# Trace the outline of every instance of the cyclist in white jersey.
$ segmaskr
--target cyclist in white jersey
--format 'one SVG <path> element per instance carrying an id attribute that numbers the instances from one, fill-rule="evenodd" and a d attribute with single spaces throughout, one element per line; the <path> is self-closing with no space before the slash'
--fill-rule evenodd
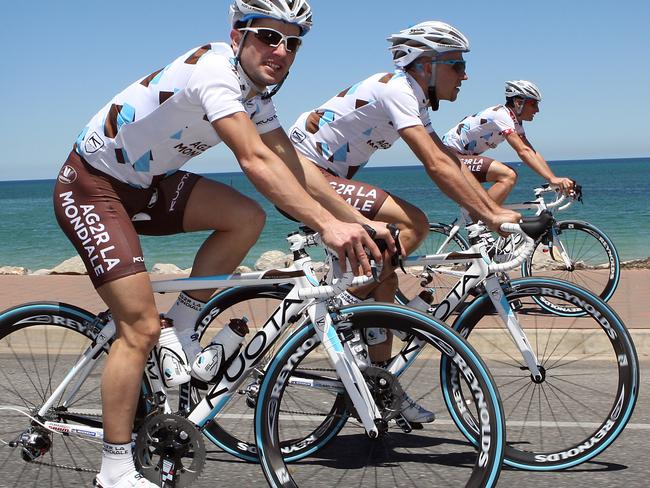
<path id="1" fill-rule="evenodd" d="M 304 0 L 235 0 L 231 7 L 232 27 L 230 44 L 212 43 L 189 51 L 161 69 L 133 83 L 111 100 L 85 127 L 58 176 L 53 198 L 57 220 L 83 259 L 97 291 L 110 308 L 118 330 L 102 378 L 103 423 L 105 444 L 101 470 L 94 483 L 101 488 L 155 487 L 136 472 L 131 454 L 131 433 L 145 360 L 160 336 L 160 322 L 137 234 L 166 234 L 203 230 L 214 230 L 197 253 L 191 276 L 231 273 L 258 238 L 266 217 L 257 203 L 225 185 L 178 169 L 188 160 L 222 141 L 230 147 L 245 173 L 260 192 L 285 211 L 313 227 L 330 247 L 336 250 L 344 264 L 346 255 L 357 272 L 359 263 L 366 274 L 371 272 L 364 246 L 381 262 L 381 253 L 360 224 L 371 222 L 343 204 L 324 178 L 315 194 L 350 224 L 337 219 L 305 191 L 294 175 L 306 174 L 289 139 L 280 126 L 270 97 L 284 81 L 302 39 L 311 26 L 311 9 Z M 168 314 L 184 337 L 191 334 L 202 303 L 209 298 L 211 291 L 182 293 Z M 387 228 L 375 224 L 378 236 L 387 240 L 391 252 L 396 250 Z"/>
<path id="2" fill-rule="evenodd" d="M 459 158 L 471 171 L 480 182 L 494 183 L 487 192 L 497 203 L 503 203 L 516 183 L 517 177 L 515 170 L 500 162 L 482 155 L 485 151 L 496 147 L 505 140 L 515 150 L 522 161 L 553 185 L 558 187 L 565 193 L 569 193 L 573 187 L 573 181 L 568 178 L 556 176 L 540 153 L 536 151 L 528 140 L 523 128 L 523 121 L 532 121 L 539 108 L 541 94 L 537 86 L 526 80 L 507 81 L 505 90 L 506 104 L 489 107 L 479 113 L 466 117 L 443 136 L 443 143 L 457 154 Z"/>
<path id="3" fill-rule="evenodd" d="M 303 158 L 317 166 L 346 201 L 371 218 L 394 223 L 401 229 L 400 239 L 407 253 L 413 252 L 429 232 L 428 218 L 422 211 L 404 200 L 371 185 L 350 179 L 367 163 L 376 150 L 389 148 L 401 136 L 424 166 L 432 180 L 450 197 L 495 229 L 503 222 L 517 222 L 519 214 L 501 208 L 492 201 L 464 166 L 444 147 L 432 128 L 428 113 L 429 104 L 436 111 L 440 100 L 456 100 L 462 81 L 467 79 L 463 54 L 469 51 L 469 44 L 465 36 L 453 27 L 439 21 L 426 21 L 388 37 L 396 71 L 378 73 L 345 89 L 319 107 L 300 116 L 289 131 L 289 136 Z M 380 301 L 393 301 L 398 279 L 392 267 L 386 265 L 382 277 L 383 283 L 352 292 L 358 297 L 372 296 Z M 372 360 L 381 361 L 390 358 L 391 341 L 389 336 L 383 343 L 371 348 Z M 433 415 L 412 404 L 406 419 L 420 422 L 433 421 Z"/>

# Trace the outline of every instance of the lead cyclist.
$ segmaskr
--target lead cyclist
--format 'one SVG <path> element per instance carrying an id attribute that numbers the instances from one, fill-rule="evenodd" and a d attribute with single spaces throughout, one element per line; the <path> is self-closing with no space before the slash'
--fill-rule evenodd
<path id="1" fill-rule="evenodd" d="M 352 179 L 378 149 L 388 149 L 400 136 L 421 162 L 432 180 L 446 195 L 469 210 L 472 215 L 483 220 L 492 229 L 497 230 L 502 222 L 519 222 L 520 214 L 502 208 L 495 204 L 457 158 L 445 149 L 431 125 L 427 109 L 438 110 L 440 100 L 456 101 L 462 81 L 467 79 L 463 54 L 469 51 L 469 42 L 461 32 L 448 24 L 437 21 L 425 21 L 388 37 L 395 71 L 377 73 L 345 89 L 315 109 L 302 114 L 288 132 L 304 166 L 317 168 L 349 205 L 353 206 L 368 218 L 396 224 L 401 231 L 400 239 L 406 254 L 414 251 L 429 232 L 428 218 L 422 211 L 405 200 L 374 186 Z M 381 276 L 381 283 L 354 290 L 345 298 L 351 303 L 370 297 L 380 301 L 393 301 L 397 287 L 397 278 L 392 265 L 386 263 Z M 392 338 L 379 330 L 376 337 L 369 338 L 371 359 L 377 364 L 390 359 Z M 434 421 L 434 414 L 421 407 L 405 394 L 402 403 L 402 415 L 410 422 L 424 423 Z M 311 181 L 307 178 L 307 188 L 312 189 Z"/>
<path id="2" fill-rule="evenodd" d="M 563 194 L 569 195 L 575 183 L 569 178 L 556 176 L 540 153 L 536 151 L 527 138 L 523 126 L 523 121 L 531 121 L 539 111 L 539 104 L 542 99 L 539 88 L 532 82 L 524 80 L 512 80 L 505 83 L 506 104 L 489 107 L 473 115 L 466 117 L 444 135 L 442 141 L 470 170 L 480 183 L 493 183 L 486 193 L 499 204 L 503 203 L 516 183 L 517 177 L 515 170 L 499 161 L 482 155 L 486 150 L 495 148 L 505 140 L 515 150 L 522 161 L 551 184 L 560 189 Z"/>

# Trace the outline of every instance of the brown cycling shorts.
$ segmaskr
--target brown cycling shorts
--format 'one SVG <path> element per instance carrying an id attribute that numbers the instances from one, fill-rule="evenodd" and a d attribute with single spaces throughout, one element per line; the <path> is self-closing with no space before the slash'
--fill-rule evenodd
<path id="1" fill-rule="evenodd" d="M 83 260 L 95 288 L 113 280 L 146 271 L 143 254 L 138 235 L 170 235 L 184 232 L 182 223 L 185 208 L 193 187 L 201 177 L 184 171 L 178 171 L 168 176 L 154 177 L 151 187 L 144 189 L 133 187 L 95 169 L 83 161 L 76 152 L 72 151 L 61 169 L 56 181 L 53 196 L 54 212 L 60 226 Z M 135 214 L 139 214 L 136 221 L 131 221 Z"/>
<path id="2" fill-rule="evenodd" d="M 328 171 L 320 166 L 316 165 L 317 167 L 335 190 L 345 201 L 356 209 L 369 219 L 373 220 L 385 201 L 390 195 L 385 191 L 370 184 L 337 176 Z"/>
<path id="3" fill-rule="evenodd" d="M 455 153 L 462 163 L 470 169 L 479 182 L 483 183 L 487 181 L 487 174 L 489 167 L 494 160 L 494 159 L 480 155 L 464 155 L 459 153 Z"/>

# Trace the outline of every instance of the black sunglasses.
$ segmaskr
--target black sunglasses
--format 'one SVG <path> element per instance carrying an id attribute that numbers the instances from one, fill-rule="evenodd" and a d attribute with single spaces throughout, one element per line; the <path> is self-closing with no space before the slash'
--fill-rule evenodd
<path id="1" fill-rule="evenodd" d="M 297 36 L 287 36 L 271 28 L 263 28 L 245 27 L 237 30 L 253 32 L 256 38 L 263 43 L 271 47 L 278 47 L 283 41 L 287 52 L 296 53 L 302 43 L 302 38 Z"/>
<path id="2" fill-rule="evenodd" d="M 452 69 L 458 74 L 462 74 L 466 73 L 466 60 L 432 60 L 432 64 L 440 64 L 451 65 Z"/>

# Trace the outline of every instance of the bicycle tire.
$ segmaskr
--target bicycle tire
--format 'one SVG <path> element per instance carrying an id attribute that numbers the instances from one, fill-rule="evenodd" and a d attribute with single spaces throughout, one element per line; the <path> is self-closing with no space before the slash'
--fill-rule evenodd
<path id="1" fill-rule="evenodd" d="M 485 294 L 477 298 L 454 322 L 453 328 L 471 342 L 488 365 L 497 383 L 503 402 L 508 434 L 505 456 L 505 464 L 519 469 L 546 471 L 570 468 L 593 458 L 613 443 L 631 417 L 637 399 L 639 383 L 639 365 L 633 342 L 623 323 L 611 308 L 596 296 L 569 283 L 550 279 L 524 278 L 513 281 L 504 291 L 509 307 L 517 310 L 517 317 L 543 369 L 544 380 L 539 384 L 534 381 L 507 331 L 500 322 L 489 297 Z M 586 313 L 579 317 L 569 317 L 552 314 L 538 304 L 539 295 L 550 301 L 561 301 L 579 305 Z M 475 442 L 475 432 L 451 400 L 457 392 L 451 391 L 445 397 L 453 419 L 464 434 Z M 453 384 L 452 372 L 441 368 L 441 376 L 447 384 Z"/>
<path id="2" fill-rule="evenodd" d="M 368 303 L 341 308 L 340 313 L 355 330 L 378 326 L 415 334 L 432 346 L 425 349 L 398 378 L 412 393 L 423 386 L 414 381 L 406 384 L 406 372 L 422 373 L 421 379 L 436 379 L 431 370 L 438 367 L 438 361 L 447 359 L 461 366 L 465 380 L 471 376 L 476 400 L 480 403 L 479 427 L 483 429 L 482 448 L 476 451 L 450 423 L 451 431 L 444 430 L 445 421 L 438 419 L 432 428 L 407 433 L 397 430 L 377 439 L 369 439 L 364 430 L 349 418 L 344 430 L 326 447 L 317 450 L 317 455 L 294 462 L 289 469 L 283 455 L 279 430 L 284 438 L 293 431 L 302 432 L 304 423 L 319 412 L 296 413 L 283 407 L 303 404 L 308 408 L 318 408 L 323 398 L 336 393 L 312 388 L 308 394 L 288 392 L 289 386 L 300 388 L 303 375 L 316 381 L 336 380 L 336 373 L 328 372 L 319 375 L 310 367 L 326 363 L 312 325 L 308 324 L 291 336 L 270 364 L 260 391 L 255 420 L 257 443 L 264 474 L 271 487 L 291 487 L 311 485 L 316 477 L 328 480 L 333 486 L 364 486 L 367 482 L 374 486 L 395 486 L 400 478 L 415 486 L 432 486 L 432 478 L 450 486 L 462 486 L 481 487 L 494 486 L 499 476 L 503 443 L 503 418 L 498 394 L 484 364 L 465 340 L 437 320 L 408 308 L 392 304 Z M 427 385 L 419 402 L 432 400 L 431 389 Z M 431 436 L 441 436 L 442 430 L 446 439 Z M 458 436 L 450 441 L 447 436 Z M 442 398 L 439 405 L 444 410 Z M 304 383 L 301 388 L 310 388 Z"/>
<path id="3" fill-rule="evenodd" d="M 78 307 L 59 302 L 36 302 L 25 304 L 0 312 L 0 389 L 3 393 L 0 427 L 0 437 L 4 442 L 16 440 L 19 434 L 31 429 L 37 431 L 41 439 L 48 438 L 51 445 L 30 462 L 23 458 L 23 449 L 19 447 L 0 449 L 0 464 L 3 468 L 3 481 L 9 481 L 12 476 L 26 476 L 24 481 L 15 480 L 17 486 L 28 480 L 35 486 L 89 486 L 101 464 L 102 442 L 94 444 L 86 437 L 58 434 L 42 430 L 25 415 L 33 417 L 65 376 L 81 354 L 96 338 L 95 315 Z M 72 423 L 102 428 L 99 378 L 103 369 L 101 357 L 99 363 L 86 379 L 69 405 L 55 404 L 40 421 L 45 420 Z M 144 418 L 146 403 L 142 397 L 138 407 L 139 418 Z M 148 388 L 148 382 L 144 379 L 143 388 Z M 88 445 L 96 445 L 98 449 L 90 449 Z M 74 379 L 68 388 L 74 387 Z"/>
<path id="4" fill-rule="evenodd" d="M 450 234 L 452 227 L 451 225 L 442 223 L 429 223 L 429 233 L 425 239 L 420 245 L 411 255 L 428 255 L 438 253 L 440 247 L 444 241 Z M 396 293 L 396 301 L 401 304 L 407 304 L 409 300 L 415 296 L 421 289 L 419 281 L 413 277 L 399 273 L 399 288 Z M 469 249 L 470 245 L 461 233 L 457 232 L 452 238 L 445 248 L 439 252 L 465 251 Z M 449 289 L 455 282 L 452 278 L 436 275 L 429 286 L 436 289 Z"/>
<path id="5" fill-rule="evenodd" d="M 551 257 L 548 249 L 543 242 L 538 241 L 534 252 L 529 259 L 522 264 L 521 273 L 523 277 L 547 277 L 567 281 L 586 289 L 593 293 L 606 302 L 614 295 L 620 279 L 620 258 L 614 245 L 607 235 L 595 226 L 587 222 L 575 220 L 565 220 L 557 223 L 559 238 L 563 244 L 572 262 L 577 264 L 574 269 L 568 270 L 561 259 L 559 249 L 554 251 L 555 260 Z M 567 309 L 560 309 L 540 299 L 539 304 L 554 313 L 575 314 L 577 310 Z"/>

